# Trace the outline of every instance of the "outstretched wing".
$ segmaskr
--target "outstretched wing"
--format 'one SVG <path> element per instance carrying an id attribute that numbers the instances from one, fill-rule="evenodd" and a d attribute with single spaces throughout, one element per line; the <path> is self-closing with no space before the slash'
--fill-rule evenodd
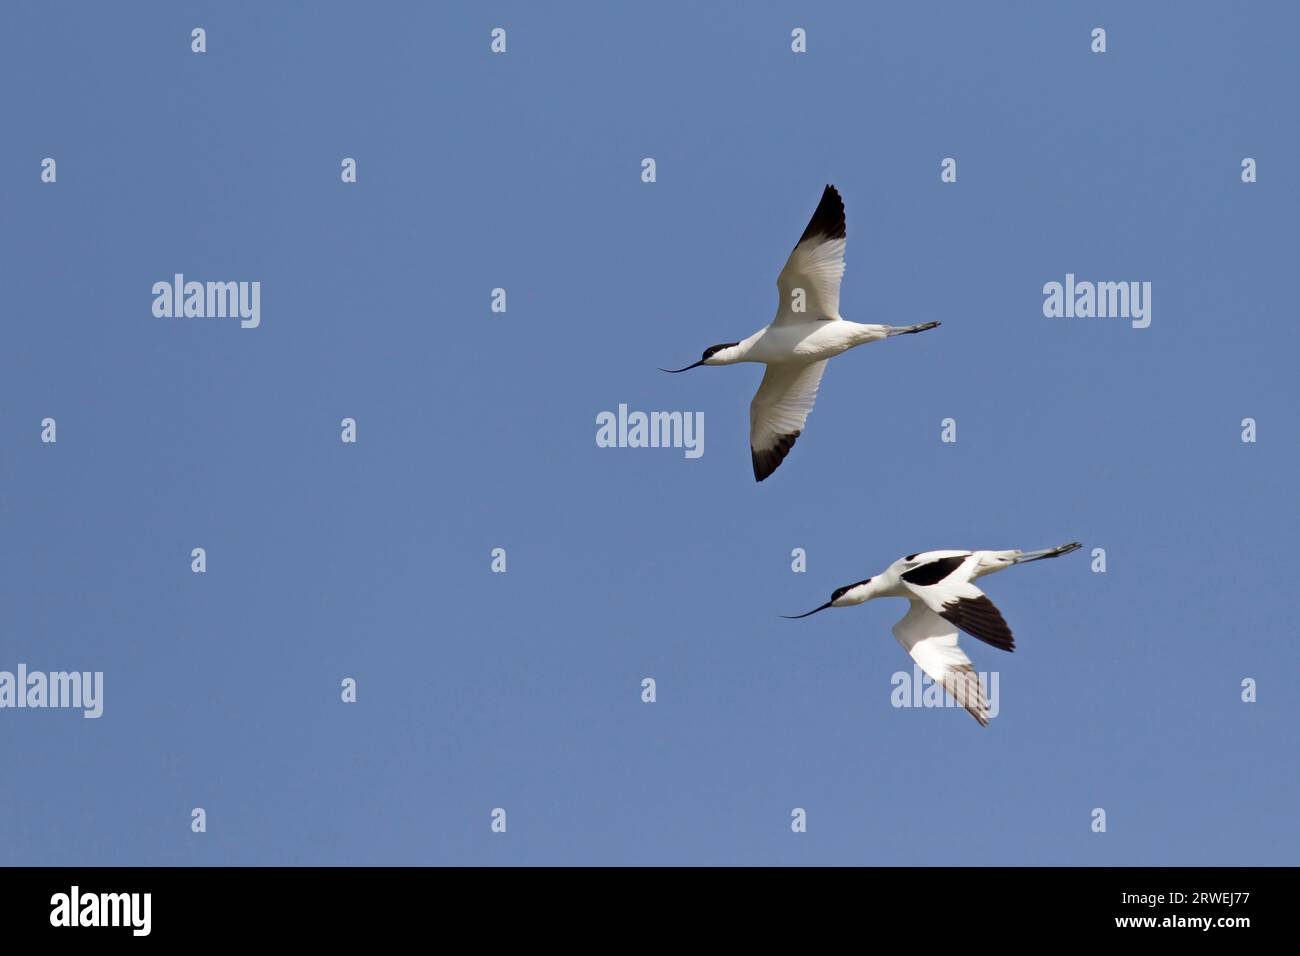
<path id="1" fill-rule="evenodd" d="M 926 674 L 938 683 L 984 727 L 989 723 L 989 707 L 978 677 L 969 658 L 958 645 L 958 634 L 955 627 L 920 601 L 912 600 L 908 613 L 892 627 L 894 636 Z"/>
<path id="2" fill-rule="evenodd" d="M 817 209 L 778 277 L 779 303 L 774 325 L 797 324 L 819 319 L 830 320 L 839 319 L 840 286 L 845 267 L 844 259 L 846 236 L 845 214 L 842 199 L 834 186 L 827 184 Z M 804 311 L 795 311 L 796 290 L 802 290 L 801 302 Z"/>
<path id="3" fill-rule="evenodd" d="M 750 407 L 751 428 L 750 435 L 751 452 L 755 479 L 761 482 L 778 468 L 800 434 L 813 407 L 826 364 L 825 360 L 805 365 L 779 364 L 768 365 L 763 379 Z"/>
<path id="4" fill-rule="evenodd" d="M 979 570 L 979 553 L 956 553 L 920 564 L 902 573 L 901 580 L 914 595 L 939 616 L 975 637 L 1003 650 L 1014 651 L 1014 637 L 999 609 L 971 582 Z"/>

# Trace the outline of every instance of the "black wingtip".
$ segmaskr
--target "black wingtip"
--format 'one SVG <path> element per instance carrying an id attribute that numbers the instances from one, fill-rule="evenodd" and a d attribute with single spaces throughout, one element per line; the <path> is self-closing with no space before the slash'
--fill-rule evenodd
<path id="1" fill-rule="evenodd" d="M 945 604 L 939 612 L 942 617 L 970 635 L 1001 650 L 1013 653 L 1015 646 L 1013 634 L 997 607 L 984 594 L 974 598 L 962 598 Z"/>
<path id="2" fill-rule="evenodd" d="M 762 482 L 776 470 L 788 454 L 801 433 L 797 431 L 786 435 L 779 436 L 774 446 L 762 451 L 755 450 L 751 445 L 751 455 L 754 475 L 756 482 Z"/>
<path id="3" fill-rule="evenodd" d="M 846 223 L 844 205 L 841 197 L 834 185 L 827 184 L 817 207 L 799 241 L 802 242 L 811 238 L 820 238 L 829 240 L 846 238 Z"/>

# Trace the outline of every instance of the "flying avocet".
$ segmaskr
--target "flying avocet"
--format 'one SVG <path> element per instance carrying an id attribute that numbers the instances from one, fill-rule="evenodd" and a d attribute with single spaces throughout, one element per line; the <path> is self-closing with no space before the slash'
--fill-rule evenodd
<path id="1" fill-rule="evenodd" d="M 777 314 L 770 324 L 742 341 L 714 345 L 705 350 L 701 360 L 681 369 L 663 371 L 682 372 L 702 365 L 717 366 L 746 362 L 764 363 L 767 369 L 750 408 L 750 443 L 755 480 L 762 482 L 777 469 L 802 431 L 812 409 L 827 361 L 854 347 L 897 335 L 919 333 L 939 326 L 937 321 L 902 327 L 854 323 L 841 318 L 839 311 L 840 284 L 843 275 L 846 228 L 843 202 L 834 185 L 827 185 L 815 212 L 777 279 L 779 298 Z"/>
<path id="2" fill-rule="evenodd" d="M 1014 638 L 1000 611 L 971 581 L 1017 564 L 1064 555 L 1082 547 L 1078 541 L 1056 547 L 1037 551 L 975 551 L 939 550 L 913 554 L 899 560 L 877 576 L 836 589 L 827 603 L 795 618 L 804 618 L 827 608 L 855 606 L 877 597 L 903 597 L 911 601 L 907 614 L 893 626 L 893 635 L 924 671 L 939 684 L 984 727 L 988 725 L 988 704 L 970 660 L 958 645 L 958 629 L 1008 653 L 1014 650 Z"/>

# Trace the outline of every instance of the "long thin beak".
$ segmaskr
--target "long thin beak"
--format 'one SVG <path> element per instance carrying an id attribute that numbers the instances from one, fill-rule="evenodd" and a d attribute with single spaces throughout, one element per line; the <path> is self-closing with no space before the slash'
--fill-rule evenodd
<path id="1" fill-rule="evenodd" d="M 660 368 L 660 371 L 668 372 L 674 374 L 686 371 L 702 365 L 704 364 L 704 360 L 701 360 L 681 369 L 673 370 L 664 369 Z"/>
<path id="2" fill-rule="evenodd" d="M 800 615 L 790 616 L 781 615 L 784 619 L 797 619 L 804 618 L 827 608 L 831 607 L 833 602 L 827 602 L 827 603 L 813 610 Z"/>

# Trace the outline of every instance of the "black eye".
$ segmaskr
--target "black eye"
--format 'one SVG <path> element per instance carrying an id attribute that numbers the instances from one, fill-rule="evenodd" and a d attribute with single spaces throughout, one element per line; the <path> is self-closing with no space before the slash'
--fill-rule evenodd
<path id="1" fill-rule="evenodd" d="M 848 588 L 842 587 L 833 592 L 832 601 L 837 600 L 845 594 Z"/>

